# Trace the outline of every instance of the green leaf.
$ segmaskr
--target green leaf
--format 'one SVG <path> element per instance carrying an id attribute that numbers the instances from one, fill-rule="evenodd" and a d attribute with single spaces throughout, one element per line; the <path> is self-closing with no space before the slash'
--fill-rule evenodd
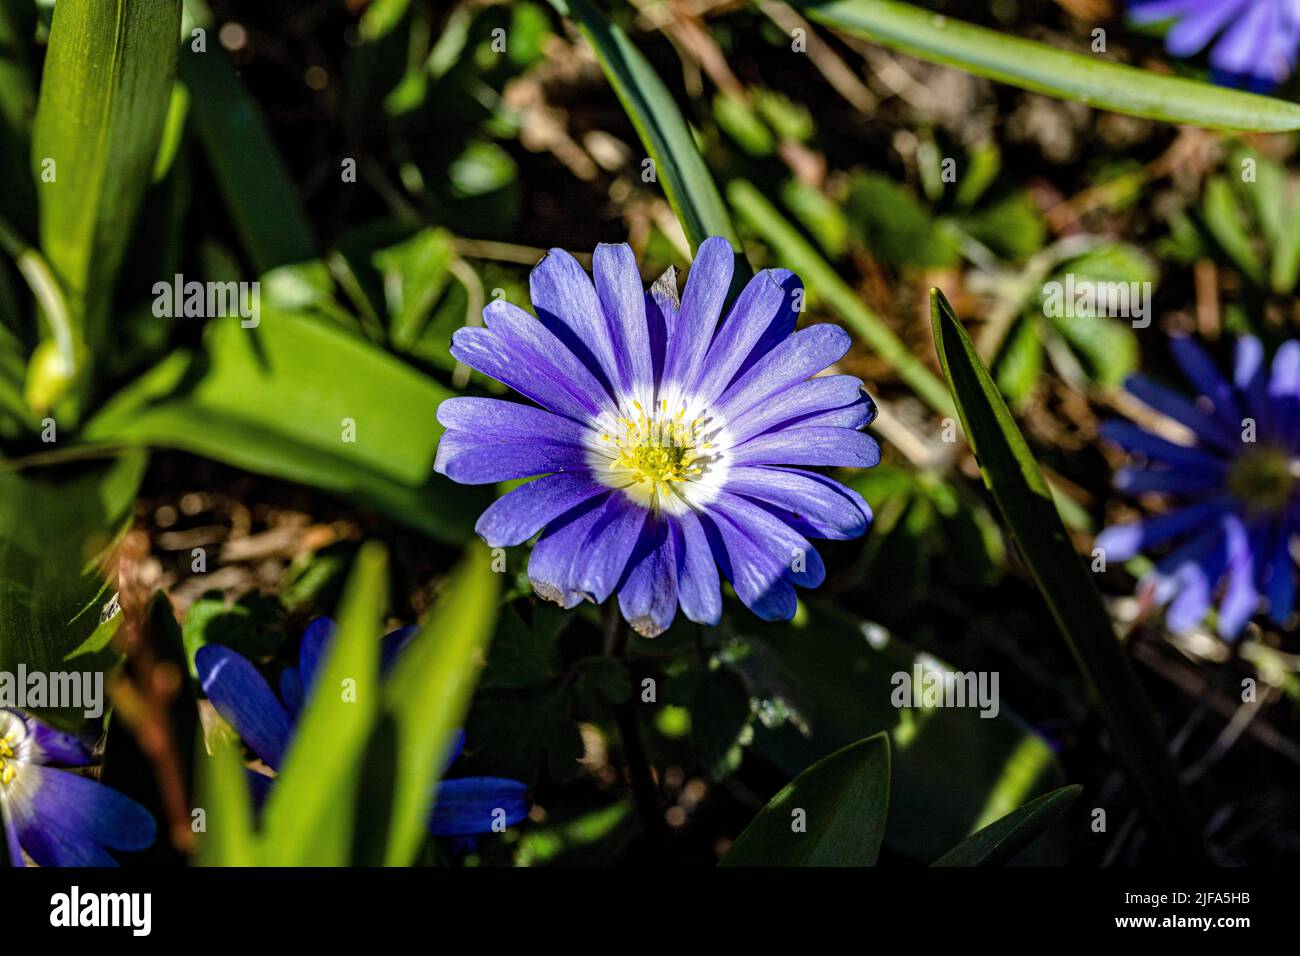
<path id="1" fill-rule="evenodd" d="M 464 721 L 486 646 L 493 632 L 499 606 L 500 576 L 493 572 L 491 554 L 477 542 L 468 549 L 427 620 L 404 651 L 385 690 L 385 706 L 394 719 L 397 735 L 397 759 L 392 811 L 385 861 L 388 865 L 407 865 L 414 859 L 424 837 L 427 820 L 435 798 L 435 786 L 450 750 L 454 732 Z"/>
<path id="2" fill-rule="evenodd" d="M 180 73 L 190 92 L 190 113 L 232 221 L 257 274 L 283 266 L 318 259 L 318 251 L 311 227 L 294 182 L 278 150 L 261 111 L 242 86 L 227 55 L 220 48 L 197 54 L 186 47 L 180 57 Z"/>
<path id="3" fill-rule="evenodd" d="M 762 239 L 773 246 L 782 265 L 798 274 L 812 294 L 821 297 L 879 357 L 893 367 L 899 376 L 921 398 L 942 415 L 951 416 L 954 410 L 944 385 L 926 366 L 914 357 L 909 349 L 859 297 L 802 235 L 782 217 L 778 211 L 756 187 L 742 179 L 729 183 L 728 198 L 741 215 Z"/>
<path id="4" fill-rule="evenodd" d="M 874 866 L 884 835 L 890 788 L 890 751 L 888 735 L 881 733 L 845 747 L 810 767 L 780 791 L 760 812 L 738 838 L 720 864 L 726 866 Z M 807 830 L 795 828 L 801 819 Z"/>
<path id="5" fill-rule="evenodd" d="M 829 27 L 882 44 L 927 61 L 944 64 L 1006 84 L 1108 110 L 1162 121 L 1221 129 L 1275 131 L 1300 129 L 1300 105 L 1116 63 L 1097 56 L 1061 50 L 1039 42 L 966 23 L 894 0 L 815 0 L 797 4 L 808 17 Z"/>
<path id="6" fill-rule="evenodd" d="M 891 742 L 891 807 L 885 841 L 892 851 L 920 864 L 934 859 L 965 836 L 1030 799 L 1063 784 L 1065 779 L 1049 743 L 1027 725 L 1004 696 L 995 716 L 975 707 L 895 706 L 899 673 L 915 679 L 931 672 L 953 672 L 958 665 L 923 652 L 878 625 L 850 615 L 834 605 L 811 600 L 806 619 L 792 624 L 753 624 L 746 630 L 755 646 L 772 648 L 792 690 L 792 700 L 763 701 L 763 711 L 798 710 L 800 723 L 755 728 L 753 747 L 792 777 L 821 758 L 871 733 L 887 731 Z M 1046 846 L 1035 862 L 1059 863 L 1063 857 Z M 802 721 L 812 732 L 799 730 Z"/>
<path id="7" fill-rule="evenodd" d="M 1078 785 L 1072 785 L 1047 793 L 973 834 L 931 865 L 938 867 L 1000 866 L 1012 859 L 1062 816 L 1076 800 L 1083 788 Z"/>
<path id="8" fill-rule="evenodd" d="M 32 671 L 104 670 L 117 656 L 106 644 L 113 628 L 99 628 L 100 611 L 115 591 L 104 579 L 102 564 L 129 520 L 146 461 L 142 454 L 130 453 L 120 457 L 61 466 L 0 471 L 0 607 L 0 671 L 15 672 L 20 662 Z M 80 711 L 60 711 L 41 715 L 63 725 L 78 725 L 84 720 Z"/>
<path id="9" fill-rule="evenodd" d="M 206 326 L 204 355 L 176 352 L 117 395 L 86 426 L 81 437 L 88 442 L 172 447 L 217 459 L 245 469 L 319 487 L 379 509 L 442 540 L 457 543 L 466 539 L 484 496 L 431 473 L 441 428 L 435 418 L 436 407 L 452 393 L 392 356 L 330 322 L 263 306 L 258 328 L 244 329 L 237 318 L 212 320 Z"/>
<path id="10" fill-rule="evenodd" d="M 35 9 L 29 2 L 0 2 L 0 181 L 6 184 L 0 195 L 0 215 L 25 232 L 34 227 L 36 208 L 35 190 L 29 166 L 31 127 L 36 104 L 35 77 L 30 56 L 35 27 Z"/>
<path id="11" fill-rule="evenodd" d="M 859 172 L 854 175 L 844 205 L 846 216 L 859 233 L 860 242 L 876 257 L 892 266 L 922 268 L 952 266 L 958 260 L 960 251 L 954 236 L 940 226 L 929 210 L 908 191 L 883 174 L 872 172 Z"/>
<path id="12" fill-rule="evenodd" d="M 210 757 L 202 761 L 198 791 L 200 808 L 205 811 L 205 830 L 199 845 L 198 864 L 210 867 L 245 867 L 258 865 L 263 861 L 254 830 L 251 804 L 245 769 L 242 765 L 236 748 L 228 732 L 220 731 L 209 736 Z M 200 742 L 197 746 L 201 753 L 202 746 Z"/>
<path id="13" fill-rule="evenodd" d="M 338 626 L 315 679 L 315 686 L 304 704 L 280 774 L 266 806 L 263 840 L 269 865 L 344 865 L 350 861 L 361 771 L 370 734 L 380 710 L 379 633 L 386 598 L 387 558 L 383 547 L 371 541 L 360 549 L 336 617 Z"/>
<path id="14" fill-rule="evenodd" d="M 1092 578 L 1076 553 L 1044 478 L 1010 412 L 970 340 L 940 291 L 932 290 L 932 326 L 938 354 L 984 480 L 1020 550 L 1023 561 L 1050 608 L 1147 811 L 1149 824 L 1164 835 L 1172 854 L 1193 859 L 1204 852 L 1201 836 L 1154 713 L 1115 634 Z"/>
<path id="15" fill-rule="evenodd" d="M 667 88 L 621 28 L 608 22 L 585 0 L 552 0 L 552 5 L 563 15 L 571 16 L 594 51 L 609 81 L 655 164 L 656 175 L 694 250 L 709 236 L 721 236 L 729 240 L 737 252 L 736 283 L 748 277 L 750 270 L 741 252 L 741 244 L 724 202 L 718 191 L 691 132 Z"/>
<path id="16" fill-rule="evenodd" d="M 1266 269 L 1255 248 L 1251 227 L 1248 223 L 1242 206 L 1230 183 L 1225 177 L 1215 176 L 1206 183 L 1202 211 L 1207 228 L 1235 265 L 1256 285 L 1263 285 L 1266 279 Z"/>
<path id="17" fill-rule="evenodd" d="M 68 298 L 74 320 L 92 347 L 107 339 L 112 286 L 130 235 L 130 225 L 151 178 L 175 74 L 182 0 L 60 0 L 54 13 L 34 129 L 32 159 L 39 195 L 41 245 Z"/>

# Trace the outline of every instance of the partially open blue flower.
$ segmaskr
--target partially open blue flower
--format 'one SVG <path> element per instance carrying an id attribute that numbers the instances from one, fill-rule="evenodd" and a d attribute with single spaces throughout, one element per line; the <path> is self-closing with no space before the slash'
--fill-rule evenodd
<path id="1" fill-rule="evenodd" d="M 1283 82 L 1294 69 L 1300 41 L 1300 3 L 1295 0 L 1129 0 L 1130 18 L 1139 23 L 1157 23 L 1168 20 L 1177 21 L 1166 36 L 1166 47 L 1171 55 L 1184 58 L 1193 56 L 1212 44 L 1210 60 L 1217 82 L 1266 91 Z"/>
<path id="2" fill-rule="evenodd" d="M 617 591 L 623 616 L 643 635 L 654 636 L 670 626 L 679 604 L 689 620 L 715 625 L 721 614 L 719 566 L 747 607 L 764 620 L 788 620 L 797 608 L 794 586 L 817 587 L 825 577 L 824 564 L 808 538 L 848 539 L 864 534 L 872 513 L 858 494 L 807 467 L 876 465 L 880 456 L 878 444 L 862 431 L 877 411 L 856 377 L 818 374 L 847 353 L 851 339 L 841 328 L 826 323 L 794 331 L 804 292 L 798 278 L 784 270 L 763 270 L 747 284 L 723 323 L 718 322 L 732 280 L 734 251 L 727 240 L 715 237 L 702 242 L 680 301 L 671 270 L 646 295 L 631 247 L 598 245 L 593 257 L 594 284 L 571 254 L 553 249 L 530 274 L 531 299 L 538 318 L 503 300 L 484 308 L 485 326 L 459 329 L 450 352 L 460 361 L 513 388 L 536 406 L 471 396 L 447 399 L 437 413 L 446 430 L 437 449 L 436 470 L 463 484 L 489 483 L 543 475 L 497 500 L 480 516 L 475 529 L 492 546 L 520 545 L 542 530 L 527 569 L 536 593 L 570 608 L 586 598 L 600 604 Z"/>
<path id="3" fill-rule="evenodd" d="M 1141 458 L 1139 465 L 1117 472 L 1116 487 L 1131 494 L 1162 492 L 1178 505 L 1146 522 L 1108 528 L 1096 540 L 1109 560 L 1126 560 L 1141 551 L 1173 541 L 1178 544 L 1144 583 L 1160 604 L 1168 604 L 1167 624 L 1175 632 L 1186 630 L 1203 620 L 1223 583 L 1217 629 L 1226 638 L 1236 637 L 1264 600 L 1274 621 L 1282 624 L 1296 607 L 1295 550 L 1300 532 L 1300 341 L 1289 341 L 1279 349 L 1269 370 L 1260 341 L 1248 336 L 1237 341 L 1233 381 L 1224 380 L 1207 354 L 1189 338 L 1173 339 L 1173 354 L 1199 396 L 1194 402 L 1144 377 L 1131 377 L 1126 388 L 1141 401 L 1189 429 L 1196 436 L 1194 445 L 1174 443 L 1121 420 L 1104 423 L 1101 433 Z"/>
<path id="4" fill-rule="evenodd" d="M 249 659 L 221 645 L 204 645 L 194 657 L 202 689 L 215 708 L 240 736 L 246 745 L 270 768 L 277 771 L 288 748 L 294 725 L 305 701 L 310 698 L 311 688 L 336 627 L 329 618 L 318 618 L 306 627 L 300 646 L 298 666 L 282 671 L 279 698 Z M 526 784 L 503 778 L 474 777 L 441 780 L 428 828 L 435 836 L 463 836 L 492 832 L 495 824 L 514 825 L 528 816 Z M 418 628 L 405 627 L 384 636 L 381 646 L 381 671 L 387 673 Z M 268 794 L 272 781 L 264 775 L 250 772 L 249 779 L 260 802 Z M 464 746 L 464 731 L 457 731 L 448 767 L 458 758 Z"/>
<path id="5" fill-rule="evenodd" d="M 152 816 L 141 804 L 90 778 L 47 765 L 58 764 L 71 767 L 91 764 L 91 750 L 77 737 L 54 730 L 14 710 L 0 709 L 0 799 L 11 863 L 23 866 L 22 850 L 40 866 L 117 866 L 109 850 L 139 851 L 153 844 L 157 830 Z"/>

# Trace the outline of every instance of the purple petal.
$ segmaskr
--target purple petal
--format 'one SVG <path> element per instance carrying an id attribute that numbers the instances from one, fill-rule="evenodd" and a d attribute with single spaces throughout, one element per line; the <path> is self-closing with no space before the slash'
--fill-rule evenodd
<path id="1" fill-rule="evenodd" d="M 774 621 L 792 619 L 797 606 L 794 588 L 786 576 L 787 568 L 766 549 L 760 546 L 741 528 L 721 514 L 711 514 L 701 521 L 718 564 L 743 603 L 760 619 Z"/>
<path id="2" fill-rule="evenodd" d="M 1166 37 L 1166 47 L 1171 55 L 1179 57 L 1190 57 L 1203 50 L 1228 21 L 1238 15 L 1237 4 L 1221 1 L 1213 4 L 1204 5 L 1185 17 L 1169 31 Z"/>
<path id="3" fill-rule="evenodd" d="M 662 381 L 666 363 L 668 342 L 674 339 L 680 311 L 680 301 L 677 291 L 676 270 L 670 266 L 652 286 L 645 299 L 652 360 L 652 377 L 655 382 Z"/>
<path id="4" fill-rule="evenodd" d="M 1226 527 L 1227 557 L 1227 585 L 1219 608 L 1218 629 L 1220 636 L 1226 639 L 1235 638 L 1260 606 L 1261 596 L 1255 586 L 1255 555 L 1262 552 L 1263 542 L 1259 533 L 1249 534 L 1239 520 L 1234 520 Z"/>
<path id="5" fill-rule="evenodd" d="M 678 602 L 676 582 L 677 557 L 674 550 L 675 537 L 666 519 L 648 521 L 640 543 L 629 564 L 627 580 L 619 593 L 619 604 L 623 616 L 638 633 L 646 637 L 654 637 L 666 630 L 674 619 Z"/>
<path id="6" fill-rule="evenodd" d="M 40 759 L 36 762 L 61 764 L 68 766 L 86 766 L 93 762 L 93 747 L 77 735 L 56 730 L 31 717 L 24 717 L 28 729 L 40 753 Z"/>
<path id="7" fill-rule="evenodd" d="M 552 248 L 530 274 L 530 298 L 541 322 L 582 364 L 605 389 L 618 381 L 619 362 L 610 326 L 606 320 L 591 280 L 578 262 L 566 251 Z M 641 287 L 637 276 L 638 295 Z"/>
<path id="8" fill-rule="evenodd" d="M 1208 468 L 1186 466 L 1176 469 L 1146 469 L 1124 468 L 1116 472 L 1114 484 L 1117 489 L 1129 495 L 1136 495 L 1152 492 L 1180 495 L 1199 494 L 1221 488 L 1224 484 L 1226 476 L 1226 467 Z"/>
<path id="9" fill-rule="evenodd" d="M 779 344 L 787 339 L 794 333 L 804 301 L 803 291 L 804 287 L 798 276 L 789 273 L 781 283 L 787 294 L 774 317 L 733 377 L 733 382 L 748 371 L 754 364 Z"/>
<path id="10" fill-rule="evenodd" d="M 1209 521 L 1217 521 L 1227 506 L 1226 498 L 1217 498 L 1211 501 L 1180 509 L 1144 521 L 1108 527 L 1096 537 L 1095 545 L 1104 551 L 1108 560 L 1122 562 L 1130 559 L 1143 550 L 1160 544 L 1198 528 Z"/>
<path id="11" fill-rule="evenodd" d="M 575 607 L 585 596 L 574 587 L 571 571 L 574 557 L 601 514 L 610 495 L 588 500 L 549 524 L 532 551 L 528 566 L 528 574 L 534 590 L 545 599 L 558 603 L 567 608 Z"/>
<path id="12" fill-rule="evenodd" d="M 819 537 L 834 539 L 852 539 L 864 534 L 871 520 L 871 510 L 857 493 L 835 481 L 815 473 L 791 469 L 748 466 L 738 466 L 728 473 L 726 485 L 727 490 L 778 508 L 793 521 L 802 521 Z"/>
<path id="13" fill-rule="evenodd" d="M 625 495 L 617 493 L 608 497 L 602 510 L 582 545 L 574 554 L 571 572 L 572 588 L 590 596 L 595 603 L 603 603 L 615 589 L 622 578 L 647 519 L 648 511 L 628 500 Z"/>
<path id="14" fill-rule="evenodd" d="M 1120 420 L 1110 420 L 1102 423 L 1099 430 L 1102 437 L 1119 445 L 1127 451 L 1139 453 L 1153 460 L 1172 466 L 1210 469 L 1221 463 L 1219 459 L 1199 449 L 1177 444 L 1152 434 L 1129 422 Z"/>
<path id="15" fill-rule="evenodd" d="M 1201 410 L 1190 400 L 1142 375 L 1132 375 L 1125 383 L 1126 390 L 1150 407 L 1190 429 L 1200 438 L 1223 449 L 1235 450 L 1240 444 L 1238 431 L 1226 429 L 1219 419 Z"/>
<path id="16" fill-rule="evenodd" d="M 1262 574 L 1262 589 L 1268 600 L 1270 617 L 1281 626 L 1296 609 L 1296 584 L 1295 569 L 1291 555 L 1289 535 L 1285 529 L 1280 529 L 1277 533 Z"/>
<path id="17" fill-rule="evenodd" d="M 712 512 L 723 515 L 745 531 L 752 542 L 769 553 L 782 568 L 785 575 L 792 583 L 802 587 L 813 588 L 820 586 L 825 578 L 825 568 L 818 552 L 805 537 L 770 511 L 739 496 L 723 491 L 710 507 Z"/>
<path id="18" fill-rule="evenodd" d="M 729 459 L 733 465 L 760 465 L 765 464 L 840 467 L 873 467 L 880 462 L 880 447 L 870 435 L 850 429 L 822 426 L 796 426 L 763 434 L 740 445 L 730 452 Z"/>
<path id="19" fill-rule="evenodd" d="M 672 518 L 673 546 L 676 563 L 676 576 L 679 600 L 684 614 L 691 621 L 712 626 L 719 622 L 721 614 L 721 601 L 720 582 L 713 549 L 699 518 L 693 511 Z"/>
<path id="20" fill-rule="evenodd" d="M 1184 375 L 1197 390 L 1198 394 L 1207 398 L 1212 402 L 1216 418 L 1228 429 L 1234 431 L 1240 428 L 1242 415 L 1231 386 L 1223 377 L 1209 355 L 1191 338 L 1184 336 L 1175 336 L 1170 339 L 1171 350 Z"/>
<path id="21" fill-rule="evenodd" d="M 732 279 L 735 253 L 728 240 L 712 236 L 701 244 L 690 270 L 682 298 L 676 331 L 669 341 L 663 384 L 687 390 L 698 381 L 706 352 L 714 334 Z"/>
<path id="22" fill-rule="evenodd" d="M 792 274 L 783 270 L 763 270 L 748 282 L 709 348 L 705 361 L 705 372 L 695 391 L 701 402 L 710 403 L 724 391 L 777 315 L 788 294 L 783 285 Z"/>
<path id="23" fill-rule="evenodd" d="M 209 644 L 199 649 L 195 656 L 195 664 L 203 690 L 223 718 L 231 725 L 253 752 L 274 769 L 278 768 L 291 733 L 290 718 L 263 677 L 250 662 L 237 653 L 222 646 Z"/>
<path id="24" fill-rule="evenodd" d="M 536 407 L 497 399 L 473 397 L 455 397 L 444 400 L 438 407 L 437 420 L 448 429 L 462 431 L 516 441 L 546 441 L 563 444 L 581 445 L 590 431 L 590 426 Z"/>
<path id="25" fill-rule="evenodd" d="M 779 425 L 809 417 L 829 409 L 839 409 L 854 405 L 865 397 L 860 379 L 845 375 L 827 375 L 812 378 L 798 383 L 775 394 L 767 401 L 751 408 L 728 423 L 728 429 L 733 443 L 739 443 Z"/>
<path id="26" fill-rule="evenodd" d="M 438 472 L 462 484 L 486 484 L 555 472 L 587 471 L 587 450 L 580 446 L 540 440 L 503 440 L 496 436 L 454 430 L 444 432 L 439 442 L 434 468 Z"/>
<path id="27" fill-rule="evenodd" d="M 24 788 L 29 796 L 34 828 L 52 830 L 68 840 L 100 845 L 119 850 L 136 851 L 150 847 L 156 838 L 156 825 L 150 813 L 139 803 L 92 779 L 68 772 L 32 765 L 23 767 Z M 20 839 L 26 846 L 29 834 L 21 833 Z"/>
<path id="28" fill-rule="evenodd" d="M 527 786 L 520 782 L 502 778 L 472 777 L 441 781 L 438 787 L 435 805 L 430 818 L 429 829 L 434 836 L 461 836 L 494 832 L 495 827 L 515 825 L 527 817 Z"/>
<path id="29" fill-rule="evenodd" d="M 616 364 L 616 383 L 625 395 L 629 393 L 653 399 L 653 365 L 645 293 L 634 253 L 628 244 L 599 244 L 592 259 L 596 292 L 609 332 Z"/>
<path id="30" fill-rule="evenodd" d="M 515 489 L 496 501 L 485 510 L 476 523 L 475 530 L 491 547 L 508 547 L 524 543 L 551 521 L 592 497 L 609 491 L 608 487 L 598 484 L 587 471 L 545 476 Z"/>
<path id="31" fill-rule="evenodd" d="M 312 620 L 305 628 L 299 646 L 299 677 L 304 698 L 309 697 L 328 646 L 332 641 L 337 631 L 336 623 L 326 615 Z"/>
<path id="32" fill-rule="evenodd" d="M 759 360 L 723 393 L 716 406 L 716 412 L 725 420 L 736 419 L 755 406 L 770 400 L 780 392 L 807 379 L 826 368 L 844 355 L 851 344 L 848 334 L 838 326 L 823 324 L 800 330 L 779 344 Z"/>
<path id="33" fill-rule="evenodd" d="M 387 675 L 390 671 L 406 648 L 420 630 L 419 625 L 406 625 L 388 633 L 381 638 L 380 645 L 380 675 Z"/>
<path id="34" fill-rule="evenodd" d="M 604 387 L 574 353 L 538 320 L 504 300 L 496 300 L 483 309 L 487 328 L 463 327 L 454 333 L 451 354 L 459 361 L 499 381 L 551 411 L 582 421 L 595 417 L 599 412 L 612 409 L 612 404 Z"/>

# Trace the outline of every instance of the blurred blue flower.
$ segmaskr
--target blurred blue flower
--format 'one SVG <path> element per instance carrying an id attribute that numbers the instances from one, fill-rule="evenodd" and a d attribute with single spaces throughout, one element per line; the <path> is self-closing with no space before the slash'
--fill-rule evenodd
<path id="1" fill-rule="evenodd" d="M 313 620 L 305 630 L 300 644 L 298 665 L 281 672 L 279 699 L 251 661 L 227 647 L 211 644 L 200 648 L 194 657 L 202 689 L 215 708 L 266 766 L 278 771 L 303 704 L 309 698 L 314 680 L 335 631 L 334 621 L 324 617 Z M 428 829 L 436 836 L 465 836 L 492 832 L 497 810 L 504 811 L 504 826 L 514 825 L 527 817 L 527 786 L 521 782 L 492 776 L 440 780 Z M 381 671 L 386 674 L 418 628 L 409 625 L 385 636 L 381 643 Z M 249 778 L 259 803 L 266 798 L 272 779 L 250 771 Z M 448 767 L 459 757 L 464 745 L 464 731 L 457 730 Z"/>
<path id="2" fill-rule="evenodd" d="M 1167 625 L 1177 633 L 1200 623 L 1214 602 L 1220 583 L 1225 584 L 1219 604 L 1218 630 L 1225 639 L 1237 636 L 1265 599 L 1273 620 L 1281 625 L 1296 607 L 1294 546 L 1300 533 L 1300 340 L 1283 343 L 1269 369 L 1260 340 L 1245 336 L 1237 341 L 1232 382 L 1224 380 L 1208 355 L 1188 337 L 1172 339 L 1173 355 L 1199 396 L 1194 402 L 1144 377 L 1132 376 L 1126 388 L 1144 403 L 1191 430 L 1195 437 L 1194 445 L 1175 444 L 1121 420 L 1103 424 L 1101 434 L 1142 459 L 1140 464 L 1117 472 L 1116 487 L 1130 494 L 1163 493 L 1178 503 L 1166 513 L 1135 524 L 1107 528 L 1096 541 L 1109 560 L 1125 561 L 1140 551 L 1169 542 L 1179 543 L 1144 582 L 1160 605 L 1168 604 Z"/>
<path id="3" fill-rule="evenodd" d="M 91 749 L 77 737 L 54 730 L 14 710 L 0 709 L 0 799 L 11 863 L 23 866 L 22 850 L 40 866 L 117 866 L 117 862 L 107 850 L 139 851 L 153 844 L 157 830 L 152 816 L 141 804 L 90 778 L 48 766 L 58 764 L 71 767 L 91 764 Z"/>
<path id="4" fill-rule="evenodd" d="M 1258 91 L 1267 91 L 1282 83 L 1294 69 L 1300 41 L 1300 3 L 1295 0 L 1129 0 L 1129 17 L 1137 23 L 1156 23 L 1171 19 L 1177 21 L 1166 36 L 1166 48 L 1171 55 L 1184 58 L 1193 56 L 1212 44 L 1210 59 L 1216 81 L 1226 85 L 1245 86 Z"/>
<path id="5" fill-rule="evenodd" d="M 847 375 L 815 376 L 847 353 L 851 339 L 841 328 L 826 323 L 794 331 L 804 292 L 798 278 L 784 270 L 763 270 L 747 284 L 721 326 L 718 321 L 732 281 L 735 256 L 729 241 L 714 236 L 701 244 L 681 299 L 671 270 L 646 293 L 629 245 L 598 245 L 593 257 L 594 284 L 571 254 L 553 249 L 530 274 L 530 294 L 538 319 L 508 302 L 496 300 L 484 309 L 485 326 L 457 330 L 451 351 L 459 361 L 513 388 L 536 406 L 471 396 L 443 401 L 437 416 L 446 429 L 438 449 L 435 470 L 463 484 L 491 483 L 543 475 L 496 500 L 480 517 L 475 529 L 492 547 L 520 545 L 541 531 L 527 570 L 536 593 L 569 608 L 586 598 L 600 604 L 617 591 L 622 614 L 640 634 L 653 637 L 669 627 L 679 606 L 691 621 L 716 625 L 721 613 L 719 565 L 745 605 L 764 620 L 788 620 L 797 608 L 794 586 L 817 587 L 826 569 L 808 538 L 850 539 L 865 533 L 872 514 L 854 491 L 802 466 L 871 467 L 879 462 L 879 446 L 862 430 L 877 412 L 858 379 Z"/>

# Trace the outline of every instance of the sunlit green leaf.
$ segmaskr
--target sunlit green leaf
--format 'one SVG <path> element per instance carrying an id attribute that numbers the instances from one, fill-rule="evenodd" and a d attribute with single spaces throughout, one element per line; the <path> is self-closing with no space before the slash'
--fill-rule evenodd
<path id="1" fill-rule="evenodd" d="M 919 58 L 951 66 L 1007 84 L 1109 110 L 1173 123 L 1239 130 L 1276 131 L 1300 129 L 1300 105 L 1116 63 L 1101 56 L 1062 50 L 1039 42 L 970 24 L 895 0 L 805 0 L 797 5 L 813 20 L 849 34 L 869 39 Z"/>
<path id="2" fill-rule="evenodd" d="M 797 776 L 761 810 L 721 861 L 723 866 L 874 866 L 884 836 L 890 789 L 890 739 L 883 733 L 864 739 L 828 756 Z"/>
<path id="3" fill-rule="evenodd" d="M 390 866 L 410 863 L 418 850 L 435 796 L 436 781 L 450 750 L 454 729 L 462 724 L 497 617 L 501 576 L 493 572 L 491 554 L 477 542 L 467 550 L 429 617 L 403 653 L 386 688 L 385 705 L 394 718 L 397 746 L 396 777 L 394 781 L 392 819 L 385 859 Z"/>
<path id="4" fill-rule="evenodd" d="M 39 196 L 41 246 L 67 294 L 73 319 L 92 346 L 107 337 L 114 279 L 125 251 L 131 225 L 150 178 L 163 128 L 174 76 L 182 0 L 60 0 L 55 10 L 34 127 L 32 158 Z"/>
<path id="5" fill-rule="evenodd" d="M 337 630 L 320 664 L 265 811 L 264 839 L 268 861 L 276 865 L 344 865 L 350 861 L 362 766 L 368 739 L 380 710 L 382 695 L 379 670 L 381 617 L 386 601 L 387 560 L 383 546 L 368 542 L 358 554 L 336 616 Z"/>

